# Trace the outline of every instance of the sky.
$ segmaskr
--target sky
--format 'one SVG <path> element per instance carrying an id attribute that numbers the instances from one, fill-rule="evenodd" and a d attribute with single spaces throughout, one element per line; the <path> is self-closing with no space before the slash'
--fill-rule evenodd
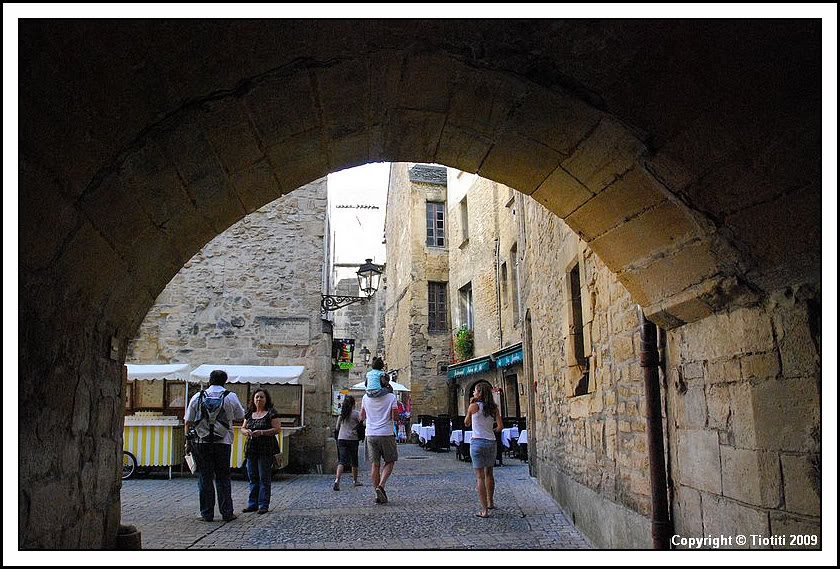
<path id="1" fill-rule="evenodd" d="M 329 175 L 327 182 L 330 206 L 330 218 L 331 230 L 336 237 L 334 241 L 334 263 L 346 263 L 361 264 L 370 257 L 374 263 L 385 264 L 384 226 L 387 189 L 391 163 L 373 163 L 365 165 L 340 171 Z"/>

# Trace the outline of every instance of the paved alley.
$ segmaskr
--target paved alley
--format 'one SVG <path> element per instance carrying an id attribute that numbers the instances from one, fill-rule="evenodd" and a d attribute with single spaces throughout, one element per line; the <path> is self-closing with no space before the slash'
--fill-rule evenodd
<path id="1" fill-rule="evenodd" d="M 412 444 L 399 446 L 400 458 L 387 487 L 389 504 L 377 505 L 370 483 L 368 464 L 361 465 L 363 487 L 353 487 L 351 475 L 344 475 L 340 492 L 332 489 L 333 475 L 276 475 L 272 487 L 272 499 L 269 514 L 240 513 L 247 504 L 248 483 L 235 473 L 233 483 L 233 504 L 239 519 L 224 523 L 216 511 L 217 522 L 204 522 L 199 518 L 197 478 L 175 476 L 171 481 L 160 473 L 124 481 L 122 489 L 122 523 L 136 525 L 142 533 L 143 549 L 455 549 L 587 549 L 591 546 L 566 518 L 552 499 L 528 474 L 527 465 L 515 459 L 505 459 L 505 467 L 496 468 L 496 508 L 489 519 L 478 519 L 472 514 L 479 509 L 471 464 L 455 460 L 455 452 L 433 453 Z M 376 541 L 365 540 L 363 536 L 379 536 Z"/>

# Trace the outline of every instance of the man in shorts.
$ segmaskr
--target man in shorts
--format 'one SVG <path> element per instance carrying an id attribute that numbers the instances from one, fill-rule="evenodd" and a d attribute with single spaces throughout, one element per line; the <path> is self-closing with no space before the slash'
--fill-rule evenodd
<path id="1" fill-rule="evenodd" d="M 398 419 L 397 397 L 391 392 L 383 396 L 375 397 L 363 396 L 360 415 L 362 421 L 366 421 L 366 446 L 371 464 L 371 474 L 372 486 L 376 491 L 376 504 L 386 504 L 388 500 L 385 490 L 385 485 L 393 470 L 394 464 L 398 458 L 398 454 L 394 427 Z M 384 460 L 384 467 L 380 468 L 380 460 Z"/>

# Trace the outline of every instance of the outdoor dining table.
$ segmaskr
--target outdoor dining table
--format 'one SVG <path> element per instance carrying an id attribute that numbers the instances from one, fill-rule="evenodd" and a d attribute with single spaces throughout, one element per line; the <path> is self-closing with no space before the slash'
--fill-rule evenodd
<path id="1" fill-rule="evenodd" d="M 411 433 L 416 433 L 419 437 L 420 431 L 420 429 L 422 425 L 421 423 L 411 424 Z"/>
<path id="2" fill-rule="evenodd" d="M 456 444 L 456 459 L 468 460 L 469 454 L 468 447 L 471 441 L 473 430 L 453 430 L 450 436 L 450 443 Z"/>
<path id="3" fill-rule="evenodd" d="M 424 444 L 429 442 L 434 436 L 435 432 L 435 428 L 432 424 L 432 426 L 421 426 L 419 429 L 418 435 L 421 443 Z"/>
<path id="4" fill-rule="evenodd" d="M 519 458 L 523 461 L 527 461 L 528 454 L 528 447 L 527 449 L 528 441 L 528 436 L 527 429 L 521 431 L 518 439 L 518 443 L 520 450 L 520 454 Z"/>
<path id="5" fill-rule="evenodd" d="M 511 444 L 511 440 L 516 440 L 519 436 L 519 431 L 518 427 L 514 426 L 514 427 L 502 429 L 501 434 L 501 440 L 502 446 L 506 448 L 510 448 Z"/>

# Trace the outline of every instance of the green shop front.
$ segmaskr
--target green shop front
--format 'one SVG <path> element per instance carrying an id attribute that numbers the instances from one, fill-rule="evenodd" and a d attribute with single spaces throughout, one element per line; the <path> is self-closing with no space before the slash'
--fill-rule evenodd
<path id="1" fill-rule="evenodd" d="M 527 413 L 526 395 L 524 390 L 523 361 L 522 343 L 520 342 L 488 354 L 448 366 L 448 380 L 450 388 L 450 414 L 460 416 L 465 414 L 475 386 L 483 382 L 489 384 L 492 389 L 497 403 L 501 407 L 503 418 L 525 417 Z"/>

